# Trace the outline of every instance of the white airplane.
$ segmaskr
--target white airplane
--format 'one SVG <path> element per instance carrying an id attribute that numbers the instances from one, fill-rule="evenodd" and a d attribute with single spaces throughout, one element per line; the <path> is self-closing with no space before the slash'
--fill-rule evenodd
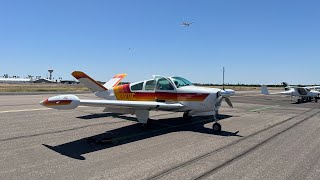
<path id="1" fill-rule="evenodd" d="M 273 95 L 277 94 L 286 95 L 293 97 L 294 96 L 299 97 L 297 102 L 300 103 L 306 101 L 312 101 L 312 99 L 314 99 L 316 103 L 318 101 L 320 93 L 319 91 L 312 90 L 306 87 L 293 87 L 287 86 L 288 89 L 286 91 L 273 93 L 269 93 L 267 86 L 263 85 L 261 87 L 261 93 L 265 95 Z"/>
<path id="2" fill-rule="evenodd" d="M 310 87 L 305 87 L 311 90 L 314 90 L 320 92 L 320 86 L 308 86 Z"/>
<path id="3" fill-rule="evenodd" d="M 230 107 L 234 107 L 228 97 L 235 95 L 235 91 L 230 89 L 224 90 L 214 88 L 196 87 L 189 81 L 181 77 L 165 77 L 156 75 L 151 79 L 123 85 L 118 85 L 122 79 L 127 75 L 125 74 L 119 74 L 115 76 L 103 85 L 100 84 L 84 73 L 80 71 L 74 71 L 72 75 L 91 90 L 96 95 L 104 100 L 80 100 L 76 95 L 60 95 L 48 98 L 39 103 L 43 106 L 60 110 L 61 109 L 73 109 L 79 106 L 86 106 L 105 107 L 104 112 L 111 112 L 125 114 L 135 114 L 140 124 L 146 125 L 149 118 L 149 111 L 154 110 L 159 110 L 179 112 L 184 112 L 183 117 L 186 119 L 190 119 L 194 116 L 213 116 L 214 118 L 213 130 L 217 132 L 221 131 L 221 126 L 218 122 L 216 115 L 223 99 L 224 99 Z"/>
<path id="4" fill-rule="evenodd" d="M 305 86 L 303 87 L 311 90 L 320 91 L 320 86 Z M 292 86 L 287 83 L 288 82 L 286 82 L 281 83 L 285 86 L 285 90 L 290 90 L 288 89 L 292 88 L 301 87 L 299 86 Z"/>
<path id="5" fill-rule="evenodd" d="M 182 22 L 181 25 L 185 27 L 188 27 L 192 24 L 194 23 L 192 22 Z"/>

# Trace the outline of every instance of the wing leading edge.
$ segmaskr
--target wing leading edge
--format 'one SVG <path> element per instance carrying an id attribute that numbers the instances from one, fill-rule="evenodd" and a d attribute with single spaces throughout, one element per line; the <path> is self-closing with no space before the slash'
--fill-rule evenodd
<path id="1" fill-rule="evenodd" d="M 184 108 L 185 106 L 179 103 L 174 103 L 170 104 L 161 102 L 139 101 L 130 101 L 110 100 L 80 100 L 80 105 L 85 106 L 103 107 L 122 108 L 129 108 L 138 109 L 151 110 L 155 109 L 164 110 L 174 110 Z"/>

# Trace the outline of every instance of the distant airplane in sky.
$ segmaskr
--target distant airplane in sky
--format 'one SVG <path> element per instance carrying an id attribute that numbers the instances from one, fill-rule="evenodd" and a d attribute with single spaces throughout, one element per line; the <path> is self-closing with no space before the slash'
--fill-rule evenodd
<path id="1" fill-rule="evenodd" d="M 194 23 L 192 22 L 182 22 L 181 25 L 185 27 L 188 27 L 192 24 Z"/>

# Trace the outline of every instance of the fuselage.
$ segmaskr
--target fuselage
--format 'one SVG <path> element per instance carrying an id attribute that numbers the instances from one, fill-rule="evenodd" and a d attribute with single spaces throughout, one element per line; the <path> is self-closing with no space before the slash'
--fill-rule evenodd
<path id="1" fill-rule="evenodd" d="M 224 95 L 225 97 L 232 96 L 235 92 L 232 90 L 223 90 L 215 88 L 198 87 L 193 85 L 185 79 L 180 77 L 169 77 L 169 78 L 157 76 L 153 79 L 117 86 L 107 91 L 94 93 L 99 97 L 110 100 L 140 101 L 153 101 L 169 103 L 181 103 L 186 107 L 184 108 L 176 110 L 184 112 L 190 110 L 197 112 L 204 112 L 213 111 L 213 107 L 214 107 L 219 96 Z"/>
<path id="2" fill-rule="evenodd" d="M 282 94 L 294 96 L 303 97 L 317 97 L 319 96 L 319 92 L 315 90 L 310 90 L 312 89 L 301 87 L 297 87 L 299 88 L 291 88 L 287 91 L 283 92 Z"/>

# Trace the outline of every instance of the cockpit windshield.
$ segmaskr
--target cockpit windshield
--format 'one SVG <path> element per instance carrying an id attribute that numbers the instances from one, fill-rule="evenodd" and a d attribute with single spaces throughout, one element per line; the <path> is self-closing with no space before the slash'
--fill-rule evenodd
<path id="1" fill-rule="evenodd" d="M 181 77 L 172 77 L 173 82 L 174 82 L 177 87 L 177 88 L 185 86 L 193 86 L 193 84 L 189 81 Z"/>

